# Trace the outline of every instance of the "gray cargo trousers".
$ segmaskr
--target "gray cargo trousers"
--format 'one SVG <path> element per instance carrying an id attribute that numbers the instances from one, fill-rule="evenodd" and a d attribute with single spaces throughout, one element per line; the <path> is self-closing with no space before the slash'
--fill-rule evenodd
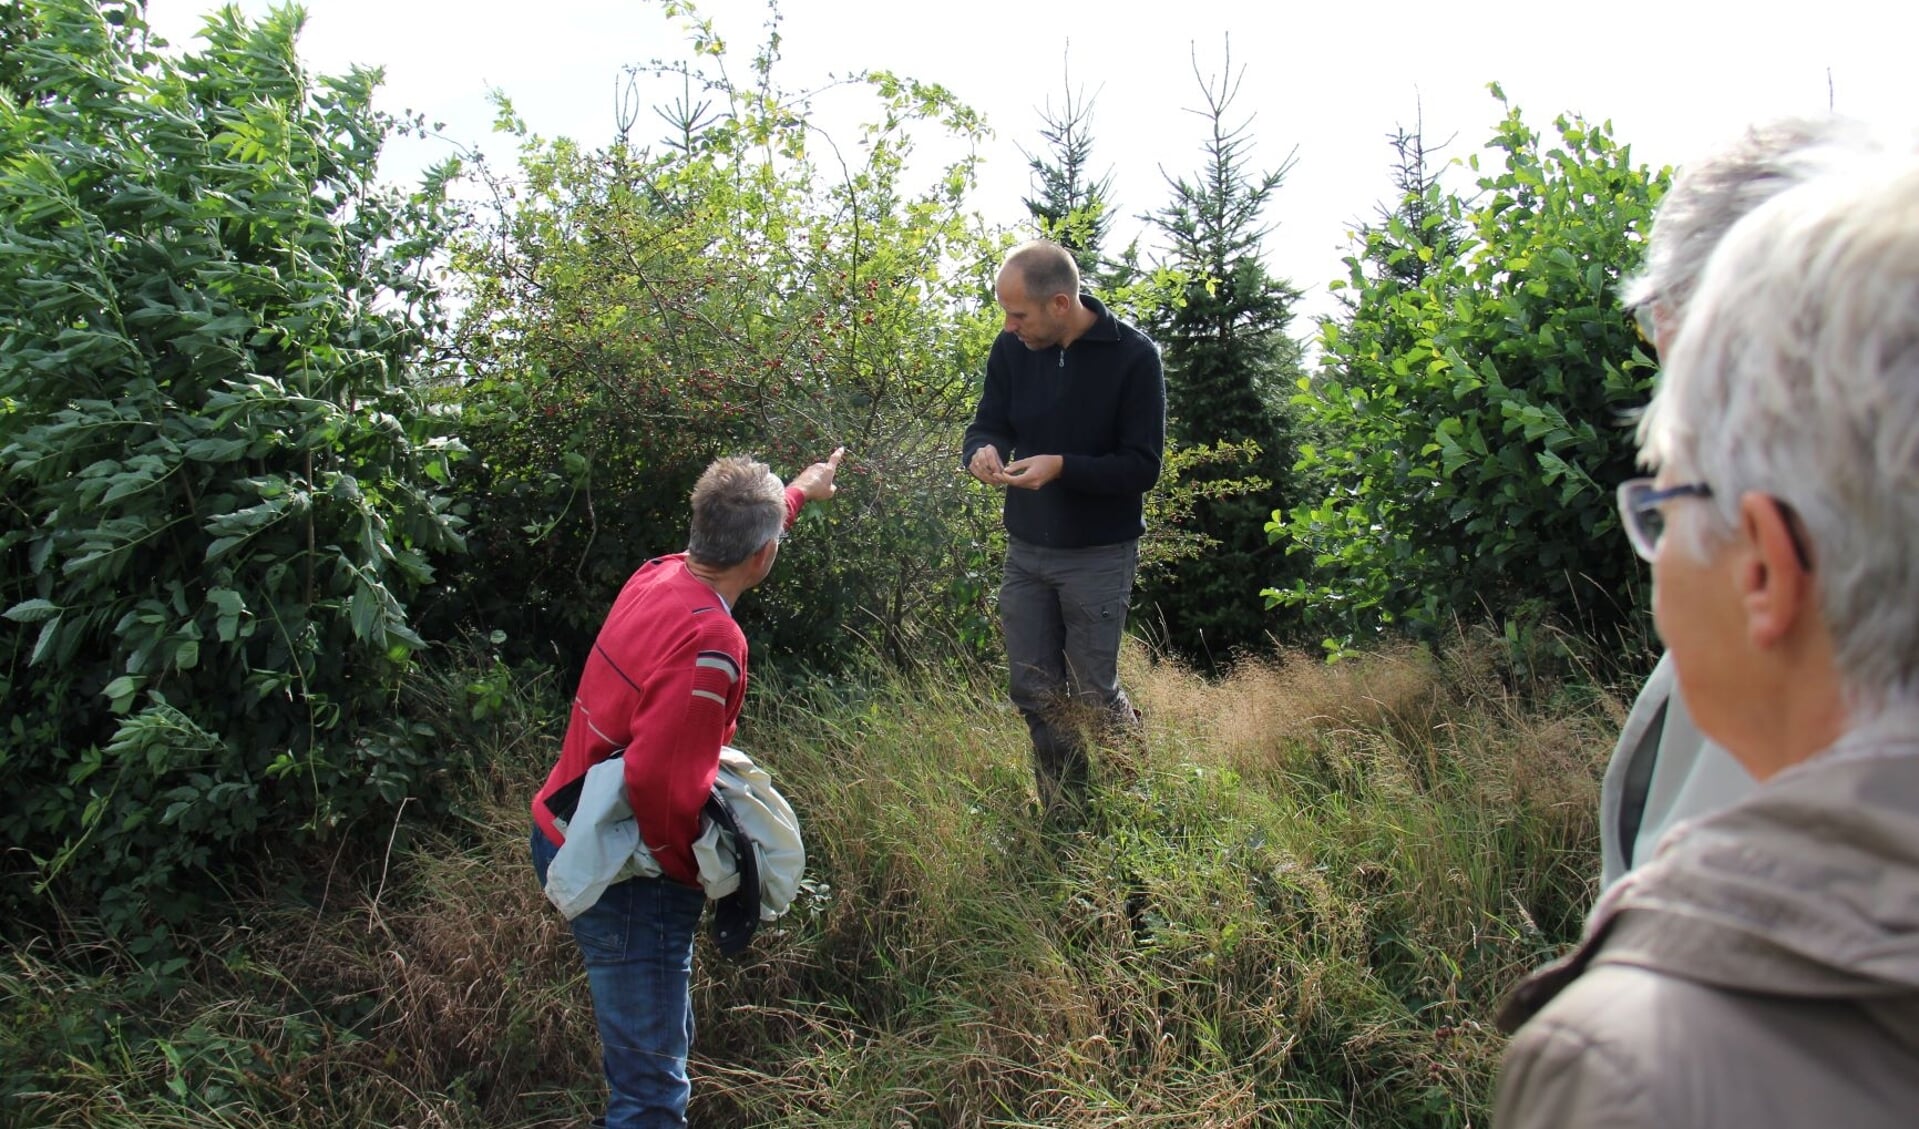
<path id="1" fill-rule="evenodd" d="M 1138 540 L 1084 548 L 1046 548 L 1010 538 L 998 604 L 1008 659 L 1010 699 L 1026 720 L 1032 740 L 1035 777 L 1042 814 L 1050 821 L 1077 820 L 1085 806 L 1089 772 L 1085 742 L 1118 726 L 1137 726 L 1137 715 L 1119 684 L 1118 659 L 1138 557 Z"/>

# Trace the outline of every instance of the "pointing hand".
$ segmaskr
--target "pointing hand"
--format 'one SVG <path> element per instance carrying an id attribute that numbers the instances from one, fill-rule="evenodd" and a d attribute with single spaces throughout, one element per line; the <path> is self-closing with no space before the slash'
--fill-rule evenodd
<path id="1" fill-rule="evenodd" d="M 845 447 L 836 447 L 826 460 L 811 465 L 794 477 L 788 485 L 800 488 L 807 501 L 824 501 L 836 495 L 837 487 L 834 481 L 839 464 L 845 452 Z"/>

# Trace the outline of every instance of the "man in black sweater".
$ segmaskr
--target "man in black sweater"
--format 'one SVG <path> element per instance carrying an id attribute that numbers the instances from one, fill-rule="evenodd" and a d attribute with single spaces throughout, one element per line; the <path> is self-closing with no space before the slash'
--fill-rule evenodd
<path id="1" fill-rule="evenodd" d="M 1004 330 L 990 352 L 981 400 L 963 441 L 963 464 L 980 482 L 1008 488 L 1002 514 L 1010 538 L 999 605 L 1009 664 L 1010 697 L 1030 726 L 1041 809 L 1053 823 L 1073 821 L 1084 803 L 1088 773 L 1083 734 L 1114 724 L 1136 725 L 1136 716 L 1118 680 L 1118 654 L 1137 562 L 1137 541 L 1144 530 L 1143 496 L 1160 474 L 1165 432 L 1165 389 L 1158 348 L 1143 333 L 1112 316 L 1097 300 L 1080 292 L 1077 265 L 1058 244 L 1038 240 L 1014 250 L 999 273 L 996 296 L 1005 314 Z"/>

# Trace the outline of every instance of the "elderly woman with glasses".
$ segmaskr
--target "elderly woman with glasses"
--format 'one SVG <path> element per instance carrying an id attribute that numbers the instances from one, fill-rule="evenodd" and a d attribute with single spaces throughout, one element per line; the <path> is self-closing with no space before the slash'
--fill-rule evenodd
<path id="1" fill-rule="evenodd" d="M 1840 1126 L 1867 1129 L 1919 1126 L 1919 161 L 1862 158 L 1781 193 L 1736 224 L 1713 253 L 1639 434 L 1642 459 L 1656 475 L 1620 489 L 1621 512 L 1635 549 L 1652 564 L 1655 618 L 1694 720 L 1759 782 L 1746 799 L 1666 833 L 1656 853 L 1602 895 L 1574 952 L 1520 984 L 1501 1021 L 1518 1028 L 1501 1071 L 1494 1122 L 1505 1129 L 1592 1126 Z"/>

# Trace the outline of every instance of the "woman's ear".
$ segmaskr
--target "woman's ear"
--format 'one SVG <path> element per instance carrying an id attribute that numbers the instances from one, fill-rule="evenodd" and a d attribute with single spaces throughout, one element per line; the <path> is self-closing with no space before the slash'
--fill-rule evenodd
<path id="1" fill-rule="evenodd" d="M 1761 492 L 1747 492 L 1740 497 L 1741 558 L 1737 576 L 1749 637 L 1755 646 L 1767 650 L 1790 638 L 1815 615 L 1814 577 L 1802 557 L 1787 509 L 1777 498 Z"/>

